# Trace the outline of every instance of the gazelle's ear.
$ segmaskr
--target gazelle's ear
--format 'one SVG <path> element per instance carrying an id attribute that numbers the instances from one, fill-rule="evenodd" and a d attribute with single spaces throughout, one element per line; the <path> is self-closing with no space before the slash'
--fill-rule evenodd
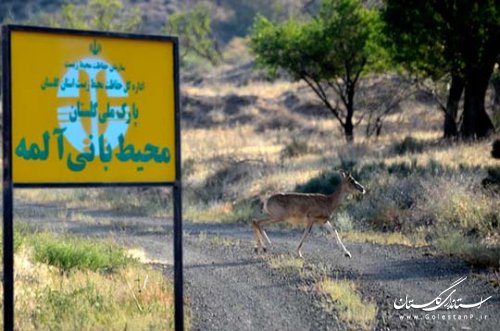
<path id="1" fill-rule="evenodd" d="M 344 178 L 347 176 L 346 172 L 342 169 L 340 169 L 339 172 L 343 179 Z"/>

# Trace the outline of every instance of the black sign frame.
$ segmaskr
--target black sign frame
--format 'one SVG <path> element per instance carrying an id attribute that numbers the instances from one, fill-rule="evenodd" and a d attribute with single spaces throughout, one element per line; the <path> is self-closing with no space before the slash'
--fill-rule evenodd
<path id="1" fill-rule="evenodd" d="M 74 188 L 97 187 L 173 187 L 173 211 L 174 287 L 174 319 L 176 331 L 184 330 L 183 285 L 182 220 L 182 183 L 181 174 L 180 89 L 179 64 L 179 42 L 177 37 L 97 31 L 68 29 L 58 29 L 45 27 L 18 25 L 3 25 L 2 30 L 2 64 L 3 138 L 3 285 L 4 289 L 3 300 L 4 331 L 14 330 L 14 253 L 13 198 L 14 188 Z M 175 127 L 175 165 L 176 177 L 174 182 L 132 182 L 118 183 L 96 182 L 74 183 L 14 183 L 12 176 L 12 114 L 11 73 L 11 35 L 13 31 L 39 32 L 53 34 L 69 34 L 81 36 L 104 37 L 119 39 L 161 41 L 173 43 L 173 65 Z"/>

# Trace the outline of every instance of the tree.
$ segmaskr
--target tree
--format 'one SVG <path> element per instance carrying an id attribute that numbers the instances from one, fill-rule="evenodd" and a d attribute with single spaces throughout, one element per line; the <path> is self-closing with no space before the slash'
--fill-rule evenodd
<path id="1" fill-rule="evenodd" d="M 218 64 L 222 58 L 216 39 L 212 32 L 211 23 L 211 18 L 210 9 L 202 3 L 199 3 L 190 10 L 182 11 L 173 14 L 168 17 L 165 29 L 166 33 L 180 36 L 180 42 L 182 47 L 181 60 L 184 60 L 189 53 L 207 60 L 214 65 Z"/>
<path id="2" fill-rule="evenodd" d="M 354 126 L 353 122 L 355 93 L 361 75 L 380 63 L 383 54 L 377 44 L 377 35 L 381 28 L 377 13 L 371 10 L 365 9 L 358 0 L 324 0 L 321 5 L 319 13 L 308 20 L 299 20 L 293 18 L 275 25 L 263 16 L 258 16 L 251 30 L 250 48 L 255 55 L 258 64 L 268 69 L 271 74 L 275 74 L 279 70 L 285 70 L 293 79 L 305 81 L 321 101 L 331 112 L 338 121 L 343 129 L 346 140 L 351 143 L 354 139 Z M 343 107 L 339 107 L 336 99 L 340 99 Z"/>
<path id="3" fill-rule="evenodd" d="M 138 6 L 134 6 L 125 8 L 122 0 L 90 0 L 87 4 L 83 5 L 65 4 L 57 14 L 42 14 L 31 18 L 28 23 L 34 23 L 46 25 L 53 27 L 59 27 L 81 29 L 90 29 L 107 31 L 134 32 L 138 31 L 142 22 L 141 11 Z"/>
<path id="4" fill-rule="evenodd" d="M 488 84 L 497 57 L 500 52 L 500 2 L 493 0 L 387 0 L 383 15 L 386 26 L 385 31 L 393 45 L 392 52 L 394 58 L 405 65 L 410 71 L 422 73 L 428 77 L 438 78 L 447 74 L 451 76 L 451 81 L 445 115 L 444 136 L 452 136 L 458 133 L 457 122 L 459 102 L 463 92 L 464 96 L 463 118 L 460 129 L 461 136 L 468 138 L 484 137 L 495 128 L 485 110 L 485 97 Z"/>
<path id="5" fill-rule="evenodd" d="M 31 25 L 81 29 L 90 29 L 108 31 L 133 32 L 138 31 L 142 22 L 142 14 L 140 8 L 136 6 L 132 7 L 124 8 L 122 0 L 90 0 L 86 5 L 64 4 L 59 12 L 53 14 L 49 13 L 39 13 L 26 20 L 19 22 L 8 19 L 4 20 L 1 24 L 8 24 L 17 23 Z M 0 62 L 0 83 L 1 81 L 1 60 Z M 0 43 L 0 55 L 2 45 Z M 1 94 L 1 83 L 0 85 L 0 96 Z"/>

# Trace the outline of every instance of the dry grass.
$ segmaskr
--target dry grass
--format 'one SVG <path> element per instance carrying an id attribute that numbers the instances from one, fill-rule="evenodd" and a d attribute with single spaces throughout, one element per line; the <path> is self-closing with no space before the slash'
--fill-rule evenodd
<path id="1" fill-rule="evenodd" d="M 254 82 L 250 84 L 242 86 L 237 86 L 234 84 L 218 84 L 210 87 L 206 86 L 201 87 L 185 86 L 183 92 L 190 95 L 201 96 L 222 96 L 230 94 L 243 95 L 255 95 L 261 98 L 270 99 L 275 99 L 280 97 L 285 92 L 298 89 L 306 83 L 298 83 L 286 81 L 270 82 L 263 82 Z"/>
<path id="2" fill-rule="evenodd" d="M 348 232 L 342 232 L 341 234 L 342 238 L 344 238 L 349 241 L 360 243 L 369 243 L 383 245 L 401 245 L 411 247 L 420 247 L 428 245 L 424 239 L 422 234 L 412 237 L 410 237 L 398 232 L 393 233 L 367 232 L 352 231 Z"/>
<path id="3" fill-rule="evenodd" d="M 347 280 L 340 280 L 324 279 L 317 284 L 317 289 L 322 293 L 326 294 L 333 302 L 334 307 L 337 312 L 340 319 L 347 324 L 348 328 L 354 330 L 356 329 L 369 330 L 373 329 L 376 323 L 377 307 L 375 303 L 370 301 L 364 301 L 358 293 L 356 284 L 354 282 Z"/>
<path id="4" fill-rule="evenodd" d="M 479 239 L 472 239 L 465 237 L 461 234 L 455 232 L 439 238 L 437 241 L 436 245 L 442 252 L 459 257 L 473 265 L 479 267 L 492 267 L 498 269 L 500 266 L 500 248 L 498 245 L 492 246 Z"/>
<path id="5" fill-rule="evenodd" d="M 345 214 L 349 224 L 340 224 L 347 240 L 387 245 L 396 244 L 414 247 L 437 243 L 438 239 L 451 231 L 479 231 L 491 243 L 493 222 L 500 217 L 494 211 L 494 198 L 480 192 L 480 183 L 486 172 L 485 167 L 497 166 L 498 161 L 490 157 L 491 141 L 464 142 L 447 143 L 440 141 L 442 114 L 417 101 L 406 101 L 402 106 L 404 111 L 388 117 L 382 135 L 377 138 L 366 139 L 362 137 L 362 125 L 356 129 L 356 144 L 346 145 L 337 122 L 331 117 L 303 117 L 293 114 L 305 126 L 256 132 L 256 123 L 232 125 L 228 122 L 221 126 L 185 130 L 185 156 L 193 160 L 195 170 L 187 179 L 188 192 L 193 192 L 186 200 L 186 215 L 189 220 L 208 222 L 223 222 L 246 221 L 258 213 L 257 204 L 248 204 L 244 212 L 236 206 L 271 192 L 290 191 L 325 172 L 340 168 L 352 168 L 369 191 L 366 196 L 345 202 L 340 212 Z M 264 117 L 280 117 L 290 113 L 291 109 L 283 105 L 284 96 L 291 91 L 302 101 L 316 102 L 311 93 L 300 84 L 283 82 L 273 83 L 264 82 L 240 87 L 222 86 L 186 87 L 186 93 L 200 96 L 223 97 L 230 94 L 244 96 L 253 95 L 258 97 L 252 107 L 260 110 L 253 113 L 257 123 Z M 255 173 L 249 172 L 239 180 L 226 182 L 222 177 L 220 186 L 207 186 L 207 179 L 213 179 L 223 168 L 228 176 L 240 170 L 230 165 L 244 160 L 257 161 L 252 166 Z M 208 201 L 201 201 L 195 190 L 204 190 L 206 199 L 213 189 L 227 193 Z M 410 142 L 409 150 L 398 151 L 398 146 Z M 442 224 L 454 224 L 456 228 L 441 229 Z M 466 256 L 461 251 L 455 255 Z"/>
<path id="6" fill-rule="evenodd" d="M 291 271 L 299 272 L 303 269 L 304 265 L 304 260 L 298 257 L 289 255 L 280 254 L 278 255 L 274 255 L 267 258 L 266 257 L 266 261 L 271 268 L 286 272 L 286 271 L 290 272 Z"/>
<path id="7" fill-rule="evenodd" d="M 241 240 L 237 239 L 230 238 L 218 235 L 214 237 L 211 237 L 209 241 L 209 242 L 213 244 L 218 246 L 229 247 L 234 246 L 238 246 L 241 244 Z"/>

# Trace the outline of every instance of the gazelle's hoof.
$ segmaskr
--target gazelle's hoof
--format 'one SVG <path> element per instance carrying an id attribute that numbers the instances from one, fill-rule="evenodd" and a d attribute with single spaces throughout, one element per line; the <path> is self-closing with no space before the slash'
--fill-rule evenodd
<path id="1" fill-rule="evenodd" d="M 345 257 L 352 258 L 352 257 L 350 252 L 346 252 L 344 255 Z"/>
<path id="2" fill-rule="evenodd" d="M 267 248 L 265 247 L 263 247 L 262 250 L 265 254 L 267 252 Z"/>
<path id="3" fill-rule="evenodd" d="M 254 253 L 257 254 L 258 254 L 258 247 L 254 247 Z"/>

